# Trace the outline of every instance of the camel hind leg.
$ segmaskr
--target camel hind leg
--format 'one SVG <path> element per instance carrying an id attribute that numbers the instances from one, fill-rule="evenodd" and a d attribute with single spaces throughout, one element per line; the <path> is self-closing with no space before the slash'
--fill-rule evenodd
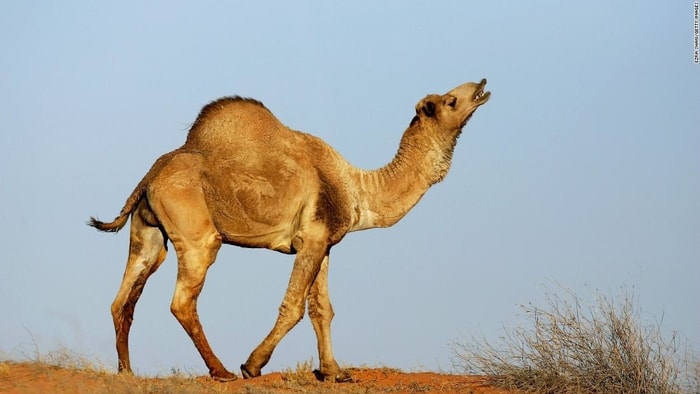
<path id="1" fill-rule="evenodd" d="M 222 244 L 222 239 L 210 216 L 202 189 L 196 182 L 169 183 L 165 177 L 163 182 L 157 180 L 152 192 L 149 196 L 153 208 L 175 249 L 178 259 L 178 268 L 177 279 L 171 305 L 171 311 L 193 342 L 208 368 L 212 378 L 221 381 L 231 381 L 237 379 L 236 375 L 227 370 L 213 351 L 206 337 L 197 312 L 197 300 L 203 287 L 208 269 L 214 262 L 219 249 Z M 177 173 L 181 179 L 196 179 L 194 174 L 188 174 L 186 169 Z"/>
<path id="2" fill-rule="evenodd" d="M 128 339 L 134 313 L 135 306 L 141 295 L 147 279 L 159 268 L 166 256 L 166 240 L 161 229 L 147 223 L 146 218 L 152 218 L 152 214 L 145 200 L 142 200 L 132 216 L 130 236 L 129 256 L 121 285 L 111 307 L 111 311 L 116 334 L 116 347 L 118 355 L 118 368 L 119 372 L 131 373 L 128 343 Z"/>

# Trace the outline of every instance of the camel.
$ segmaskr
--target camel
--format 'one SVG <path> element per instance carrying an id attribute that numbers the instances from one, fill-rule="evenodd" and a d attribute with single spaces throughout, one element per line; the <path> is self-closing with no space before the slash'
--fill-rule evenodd
<path id="1" fill-rule="evenodd" d="M 131 373 L 128 339 L 136 304 L 148 279 L 165 260 L 168 239 L 176 251 L 178 268 L 171 311 L 190 337 L 207 366 L 211 377 L 220 381 L 236 380 L 237 376 L 225 368 L 208 343 L 197 313 L 197 300 L 203 286 L 208 268 L 212 265 L 222 244 L 268 249 L 296 255 L 289 283 L 273 328 L 240 367 L 243 378 L 257 377 L 270 359 L 277 344 L 300 321 L 307 310 L 316 335 L 320 366 L 316 373 L 319 380 L 340 382 L 353 380 L 348 372 L 340 369 L 334 357 L 331 342 L 331 323 L 334 313 L 329 297 L 327 280 L 330 250 L 350 232 L 393 225 L 406 215 L 432 185 L 442 180 L 448 172 L 458 137 L 477 108 L 488 101 L 491 93 L 484 90 L 486 83 L 485 78 L 479 83 L 465 83 L 442 95 L 430 94 L 417 103 L 414 116 L 402 137 L 395 157 L 384 167 L 369 171 L 354 167 L 321 139 L 286 127 L 259 101 L 238 96 L 221 98 L 204 106 L 189 131 L 183 146 L 158 158 L 128 198 L 119 215 L 109 224 L 91 216 L 89 225 L 106 232 L 118 232 L 131 217 L 129 254 L 121 285 L 111 307 L 116 336 L 119 372 Z"/>

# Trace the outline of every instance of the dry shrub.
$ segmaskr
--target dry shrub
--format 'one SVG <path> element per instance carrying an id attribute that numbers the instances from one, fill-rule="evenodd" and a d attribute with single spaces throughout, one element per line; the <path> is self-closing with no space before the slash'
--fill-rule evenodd
<path id="1" fill-rule="evenodd" d="M 315 383 L 317 382 L 313 370 L 314 362 L 312 357 L 308 360 L 303 362 L 297 362 L 295 369 L 290 368 L 286 368 L 282 373 L 283 380 L 288 383 L 300 386 L 304 386 Z"/>
<path id="2" fill-rule="evenodd" d="M 621 298 L 615 302 L 597 293 L 594 305 L 585 305 L 579 297 L 569 290 L 564 289 L 564 296 L 546 292 L 546 308 L 542 309 L 531 305 L 520 305 L 531 327 L 507 329 L 500 346 L 494 346 L 484 338 L 466 343 L 453 342 L 451 347 L 455 354 L 455 366 L 468 373 L 484 374 L 490 376 L 495 384 L 506 388 L 543 393 L 680 393 L 684 391 L 697 393 L 697 383 L 694 388 L 678 366 L 689 364 L 679 361 L 679 340 L 674 332 L 669 340 L 664 340 L 660 328 L 661 323 L 645 326 L 641 323 L 640 312 L 635 306 L 636 299 L 627 291 L 623 289 Z"/>

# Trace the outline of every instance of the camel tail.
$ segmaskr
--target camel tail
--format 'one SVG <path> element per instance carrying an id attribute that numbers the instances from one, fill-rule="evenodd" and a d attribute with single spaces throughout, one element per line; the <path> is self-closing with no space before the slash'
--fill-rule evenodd
<path id="1" fill-rule="evenodd" d="M 162 156 L 156 161 L 148 172 L 136 187 L 126 201 L 119 215 L 111 222 L 103 222 L 92 216 L 86 224 L 104 232 L 118 232 L 124 227 L 130 215 L 134 211 L 145 194 L 148 185 L 155 176 L 181 149 L 178 149 Z"/>
<path id="2" fill-rule="evenodd" d="M 128 219 L 128 215 L 119 215 L 114 221 L 107 223 L 103 222 L 98 219 L 94 217 L 90 217 L 90 219 L 87 223 L 88 225 L 97 229 L 104 232 L 117 232 L 123 228 L 126 223 Z"/>
<path id="3" fill-rule="evenodd" d="M 127 222 L 129 217 L 136 207 L 143 196 L 145 189 L 145 187 L 143 180 L 132 193 L 127 200 L 119 215 L 111 222 L 103 222 L 94 217 L 90 217 L 90 220 L 86 223 L 90 226 L 104 232 L 118 232 L 124 227 Z"/>

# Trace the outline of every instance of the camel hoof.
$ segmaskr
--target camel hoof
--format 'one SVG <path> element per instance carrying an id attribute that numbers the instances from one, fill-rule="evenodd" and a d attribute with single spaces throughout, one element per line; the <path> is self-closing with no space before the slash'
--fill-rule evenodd
<path id="1" fill-rule="evenodd" d="M 238 378 L 235 374 L 228 371 L 224 371 L 222 372 L 214 372 L 210 373 L 211 378 L 216 381 L 221 382 L 229 382 L 237 380 Z"/>
<path id="2" fill-rule="evenodd" d="M 319 381 L 327 382 L 342 383 L 350 383 L 355 382 L 349 372 L 343 370 L 334 375 L 327 374 L 323 374 L 320 370 L 314 370 L 313 372 L 316 377 Z"/>
<path id="3" fill-rule="evenodd" d="M 256 374 L 255 372 L 250 370 L 245 364 L 244 364 L 240 366 L 240 367 L 241 372 L 244 379 L 249 379 L 257 377 L 261 376 L 260 375 L 260 371 L 258 370 Z"/>

